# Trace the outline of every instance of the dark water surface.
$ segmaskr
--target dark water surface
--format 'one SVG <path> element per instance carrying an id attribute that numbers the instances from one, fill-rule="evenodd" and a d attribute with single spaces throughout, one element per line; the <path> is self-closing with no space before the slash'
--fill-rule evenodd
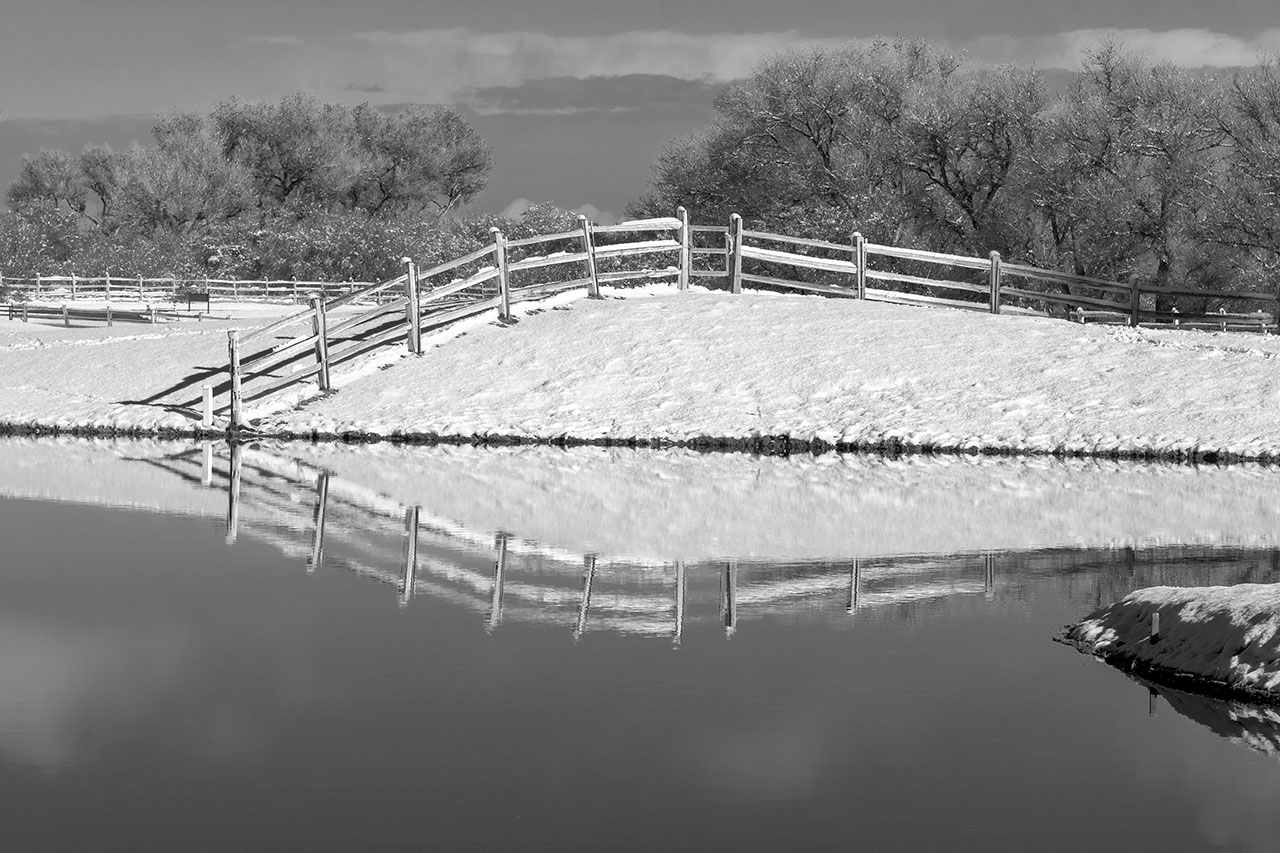
<path id="1" fill-rule="evenodd" d="M 638 565 L 556 559 L 500 539 L 485 549 L 423 526 L 408 586 L 403 530 L 331 509 L 327 541 L 315 542 L 315 508 L 279 491 L 299 523 L 247 524 L 227 543 L 225 519 L 33 500 L 0 499 L 0 841 L 6 850 L 859 849 L 1081 850 L 1280 850 L 1280 759 L 1270 753 L 1280 718 L 1179 694 L 1156 697 L 1120 673 L 1050 641 L 1062 625 L 1141 586 L 1278 582 L 1276 551 L 1197 548 L 1050 550 L 816 563 L 742 562 Z"/>

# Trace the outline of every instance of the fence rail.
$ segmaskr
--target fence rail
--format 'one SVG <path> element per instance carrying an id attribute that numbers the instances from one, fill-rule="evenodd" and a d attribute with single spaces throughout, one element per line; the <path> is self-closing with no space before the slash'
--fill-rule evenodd
<path id="1" fill-rule="evenodd" d="M 406 346 L 409 353 L 422 354 L 422 333 L 496 310 L 500 322 L 513 322 L 512 305 L 580 287 L 598 298 L 601 283 L 674 279 L 679 289 L 687 289 L 693 279 L 717 279 L 734 294 L 746 284 L 769 289 L 906 304 L 1024 315 L 1058 316 L 1080 322 L 1108 322 L 1222 330 L 1275 331 L 1280 302 L 1274 294 L 1147 288 L 1134 276 L 1127 284 L 1003 262 L 997 251 L 981 258 L 869 243 L 856 231 L 847 244 L 746 229 L 735 213 L 727 226 L 691 225 L 683 207 L 673 216 L 598 226 L 581 216 L 576 230 L 510 240 L 494 227 L 490 243 L 463 256 L 423 271 L 405 257 L 406 273 L 382 283 L 350 285 L 332 299 L 312 291 L 309 308 L 244 334 L 229 332 L 227 378 L 203 388 L 201 396 L 179 404 L 179 408 L 201 409 L 204 426 L 211 429 L 216 415 L 226 414 L 229 433 L 245 429 L 244 404 L 311 381 L 321 392 L 331 390 L 330 368 L 389 346 Z M 377 305 L 330 326 L 326 315 L 336 307 L 371 298 Z M 1210 313 L 1208 302 L 1264 303 L 1271 311 Z M 1180 313 L 1167 302 L 1174 297 L 1205 300 L 1199 311 Z M 281 340 L 281 332 L 297 325 L 310 328 Z M 194 389 L 195 380 L 165 393 Z M 1009 286 L 1005 277 L 1017 278 L 1022 286 Z"/>

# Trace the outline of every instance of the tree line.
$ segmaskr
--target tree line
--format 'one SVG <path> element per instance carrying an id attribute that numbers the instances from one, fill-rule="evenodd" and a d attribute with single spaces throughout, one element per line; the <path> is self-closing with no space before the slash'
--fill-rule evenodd
<path id="1" fill-rule="evenodd" d="M 1280 282 L 1280 69 L 1275 58 L 1229 72 L 1195 71 L 1149 61 L 1112 41 L 1086 52 L 1080 69 L 1056 91 L 1042 71 L 1026 66 L 971 68 L 961 58 L 920 40 L 898 39 L 842 48 L 798 50 L 769 58 L 747 79 L 724 89 L 715 101 L 716 119 L 700 133 L 671 141 L 655 163 L 648 190 L 627 208 L 631 215 L 667 214 L 677 204 L 688 206 L 695 221 L 722 225 L 733 211 L 759 226 L 789 234 L 833 239 L 858 229 L 871 241 L 979 256 L 998 249 L 1006 259 L 1101 278 L 1139 277 L 1147 285 L 1275 292 Z"/>
<path id="2" fill-rule="evenodd" d="M 420 257 L 489 226 L 487 222 L 460 222 L 450 217 L 485 187 L 492 166 L 488 145 L 455 109 L 410 106 L 391 114 L 365 104 L 353 107 L 325 103 L 297 93 L 269 103 L 222 102 L 207 114 L 175 113 L 160 118 L 153 128 L 151 144 L 117 152 L 106 146 L 88 146 L 80 154 L 48 149 L 23 157 L 18 178 L 7 189 L 8 209 L 0 217 L 0 271 L 12 277 L 75 271 L 83 275 L 166 275 L 371 280 L 392 276 L 402 255 Z"/>

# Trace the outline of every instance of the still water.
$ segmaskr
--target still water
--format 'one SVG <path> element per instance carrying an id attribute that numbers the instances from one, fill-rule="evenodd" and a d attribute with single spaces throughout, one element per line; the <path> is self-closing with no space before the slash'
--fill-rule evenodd
<path id="1" fill-rule="evenodd" d="M 220 448 L 212 466 L 193 448 L 142 452 L 57 448 L 80 461 L 30 480 L 12 474 L 0 499 L 0 832 L 6 850 L 392 850 L 473 849 L 1274 850 L 1280 848 L 1280 715 L 1150 688 L 1051 640 L 1060 627 L 1140 586 L 1280 582 L 1280 552 L 1259 542 L 1151 544 L 866 554 L 844 559 L 699 555 L 687 560 L 575 551 L 570 538 L 550 543 L 440 514 L 428 503 L 399 504 L 389 490 L 330 472 L 376 466 L 346 459 L 308 467 L 246 463 Z M 41 447 L 8 448 L 26 460 Z"/>

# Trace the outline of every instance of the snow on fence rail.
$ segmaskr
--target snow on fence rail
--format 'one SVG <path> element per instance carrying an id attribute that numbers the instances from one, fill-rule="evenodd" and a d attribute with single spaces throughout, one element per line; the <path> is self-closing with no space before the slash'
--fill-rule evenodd
<path id="1" fill-rule="evenodd" d="M 846 243 L 743 229 L 742 217 L 733 213 L 727 226 L 691 225 L 684 207 L 674 216 L 595 226 L 581 215 L 575 230 L 511 240 L 494 227 L 491 243 L 457 259 L 421 271 L 405 257 L 406 273 L 384 282 L 354 287 L 329 300 L 311 293 L 309 308 L 247 333 L 230 332 L 227 378 L 178 407 L 201 410 L 204 428 L 212 429 L 215 416 L 226 413 L 230 433 L 245 428 L 243 405 L 300 383 L 314 381 L 320 391 L 329 391 L 332 367 L 387 346 L 406 345 L 409 353 L 422 353 L 422 334 L 495 309 L 501 322 L 512 321 L 511 305 L 581 287 L 598 298 L 600 283 L 672 277 L 683 291 L 693 279 L 720 278 L 732 293 L 741 293 L 745 284 L 771 289 L 917 305 L 1047 316 L 1055 312 L 1068 319 L 1268 332 L 1276 330 L 1277 297 L 1271 293 L 1147 289 L 1134 277 L 1126 284 L 1003 262 L 998 251 L 981 258 L 869 243 L 856 231 Z M 326 314 L 339 306 L 371 299 L 379 304 L 329 327 Z M 1209 301 L 1262 303 L 1271 312 L 1208 313 Z M 1202 302 L 1197 312 L 1180 313 L 1168 300 L 1187 297 Z M 280 341 L 281 331 L 297 325 L 310 328 Z M 244 346 L 268 337 L 273 341 L 249 352 Z M 669 258 L 665 265 L 653 265 L 653 255 Z M 1143 296 L 1153 296 L 1151 308 L 1143 308 Z M 166 392 L 193 388 L 194 382 Z"/>

